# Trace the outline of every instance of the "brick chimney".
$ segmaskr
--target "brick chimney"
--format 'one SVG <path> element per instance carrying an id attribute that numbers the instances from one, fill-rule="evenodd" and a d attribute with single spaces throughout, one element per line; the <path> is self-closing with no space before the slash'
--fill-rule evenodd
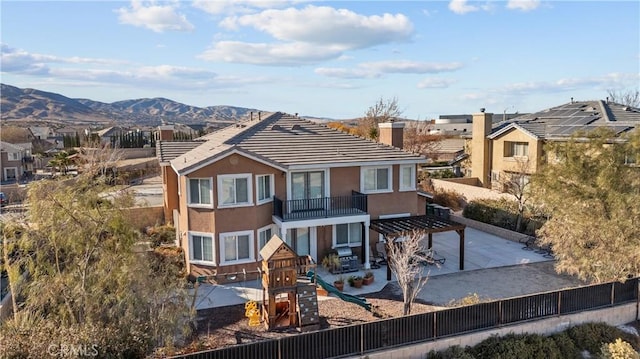
<path id="1" fill-rule="evenodd" d="M 379 142 L 396 147 L 402 150 L 403 146 L 403 131 L 405 124 L 401 122 L 383 122 L 379 124 Z"/>
<path id="2" fill-rule="evenodd" d="M 471 160 L 472 164 L 471 169 L 471 176 L 478 178 L 482 185 L 488 189 L 491 185 L 490 181 L 491 157 L 491 145 L 490 140 L 486 137 L 491 133 L 492 125 L 492 113 L 485 113 L 483 107 L 480 113 L 473 114 L 472 127 L 471 156 Z"/>
<path id="3" fill-rule="evenodd" d="M 174 127 L 173 125 L 162 125 L 158 127 L 159 137 L 158 139 L 164 141 L 173 141 L 173 137 Z"/>

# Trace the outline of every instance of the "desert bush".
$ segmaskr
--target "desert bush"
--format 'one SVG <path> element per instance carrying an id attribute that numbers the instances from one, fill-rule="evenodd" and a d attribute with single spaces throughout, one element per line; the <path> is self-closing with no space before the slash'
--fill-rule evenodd
<path id="1" fill-rule="evenodd" d="M 515 226 L 517 222 L 518 211 L 516 202 L 505 199 L 493 200 L 495 199 L 480 199 L 469 202 L 464 208 L 462 213 L 464 217 L 503 228 L 511 230 L 516 230 Z M 543 222 L 538 216 L 534 218 L 531 210 L 528 208 L 525 210 L 521 225 L 517 230 L 526 234 L 534 235 L 536 230 L 542 226 Z"/>
<path id="2" fill-rule="evenodd" d="M 636 351 L 633 348 L 630 344 L 618 338 L 615 342 L 611 343 L 606 343 L 602 345 L 601 350 L 601 358 L 606 359 L 640 359 L 640 354 Z"/>
<path id="3" fill-rule="evenodd" d="M 175 241 L 175 227 L 168 225 L 157 225 L 152 227 L 148 227 L 145 229 L 145 233 L 148 237 L 153 247 L 157 247 L 163 244 L 173 244 Z"/>
<path id="4" fill-rule="evenodd" d="M 435 190 L 433 193 L 433 202 L 439 205 L 450 208 L 455 211 L 459 210 L 465 205 L 466 199 L 463 195 L 455 191 L 451 190 Z"/>
<path id="5" fill-rule="evenodd" d="M 462 298 L 455 300 L 451 300 L 448 304 L 449 307 L 455 307 L 472 305 L 481 303 L 489 301 L 489 299 L 483 299 L 476 293 L 472 293 Z"/>

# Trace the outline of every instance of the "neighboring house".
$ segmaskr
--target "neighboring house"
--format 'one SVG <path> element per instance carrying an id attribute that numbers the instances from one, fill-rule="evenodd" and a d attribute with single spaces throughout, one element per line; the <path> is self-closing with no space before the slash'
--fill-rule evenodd
<path id="1" fill-rule="evenodd" d="M 34 127 L 29 127 L 29 131 L 33 134 L 34 139 L 46 140 L 57 136 L 57 135 L 54 129 L 50 127 L 44 126 L 32 126 Z"/>
<path id="2" fill-rule="evenodd" d="M 318 263 L 335 247 L 348 247 L 365 267 L 369 267 L 370 245 L 378 241 L 378 233 L 369 229 L 370 220 L 425 214 L 425 200 L 416 190 L 416 166 L 425 162 L 425 157 L 401 151 L 404 124 L 395 122 L 380 124 L 380 143 L 353 136 L 304 119 L 278 112 L 239 123 L 189 142 L 173 142 L 173 126 L 161 126 L 157 151 L 162 170 L 165 216 L 176 225 L 177 241 L 184 250 L 188 269 L 191 275 L 221 275 L 245 270 L 255 272 L 259 259 L 259 252 L 272 235 L 277 234 L 300 255 L 309 255 Z"/>
<path id="3" fill-rule="evenodd" d="M 574 102 L 573 100 L 569 103 L 494 124 L 491 121 L 492 114 L 483 112 L 473 115 L 473 133 L 466 147 L 470 152 L 470 161 L 466 169 L 467 176 L 477 177 L 485 188 L 499 188 L 501 175 L 506 172 L 532 174 L 536 172 L 546 159 L 544 144 L 553 141 L 567 141 L 576 131 L 590 131 L 600 127 L 609 127 L 618 135 L 640 128 L 640 109 L 606 101 L 594 101 Z"/>
<path id="4" fill-rule="evenodd" d="M 24 159 L 31 158 L 30 153 L 30 148 L 27 156 L 27 150 L 19 145 L 9 143 L 0 141 L 0 173 L 2 181 L 15 181 L 20 179 L 25 174 L 26 168 Z"/>
<path id="5" fill-rule="evenodd" d="M 109 127 L 95 132 L 95 135 L 98 137 L 101 144 L 110 144 L 113 136 L 116 140 L 119 136 L 128 132 L 128 130 L 117 126 L 112 126 L 114 127 Z"/>

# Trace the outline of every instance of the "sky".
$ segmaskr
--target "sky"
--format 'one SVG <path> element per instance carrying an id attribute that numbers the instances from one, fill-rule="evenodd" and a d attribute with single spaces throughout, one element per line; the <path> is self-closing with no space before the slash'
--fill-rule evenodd
<path id="1" fill-rule="evenodd" d="M 534 112 L 570 102 L 572 96 L 576 101 L 604 99 L 609 91 L 634 91 L 640 88 L 640 1 L 555 1 L 533 0 L 475 1 L 273 1 L 269 0 L 121 1 L 47 1 L 1 0 L 0 5 L 1 83 L 23 88 L 31 88 L 108 103 L 128 99 L 162 97 L 197 107 L 228 105 L 338 119 L 358 118 L 379 100 L 396 99 L 405 118 L 423 120 L 446 114 L 477 113 L 481 107 L 492 113 Z"/>

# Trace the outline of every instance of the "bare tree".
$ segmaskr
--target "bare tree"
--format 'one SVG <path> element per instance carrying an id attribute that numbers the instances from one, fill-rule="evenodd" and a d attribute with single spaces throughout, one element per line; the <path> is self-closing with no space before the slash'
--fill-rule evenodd
<path id="1" fill-rule="evenodd" d="M 412 121 L 407 123 L 404 133 L 403 148 L 408 151 L 424 155 L 427 157 L 433 157 L 433 155 L 440 147 L 443 136 L 439 134 L 431 134 L 430 131 L 432 127 L 430 122 L 424 121 Z"/>
<path id="2" fill-rule="evenodd" d="M 387 254 L 391 270 L 395 275 L 399 285 L 403 293 L 403 314 L 407 315 L 411 314 L 411 307 L 417 295 L 428 280 L 428 275 L 423 277 L 422 274 L 423 263 L 429 260 L 421 244 L 424 234 L 422 231 L 412 231 L 401 237 L 390 239 L 387 245 Z"/>
<path id="3" fill-rule="evenodd" d="M 382 96 L 373 106 L 369 107 L 364 116 L 359 122 L 359 123 L 355 130 L 355 134 L 368 138 L 376 140 L 378 139 L 378 124 L 382 122 L 388 122 L 396 120 L 401 116 L 402 112 L 399 107 L 397 97 L 385 100 Z"/>
<path id="4" fill-rule="evenodd" d="M 505 171 L 500 174 L 499 183 L 502 187 L 502 191 L 513 196 L 518 206 L 518 212 L 515 226 L 515 230 L 519 231 L 521 226 L 526 205 L 529 199 L 530 185 L 530 160 L 523 158 L 514 157 L 517 162 L 513 171 Z"/>
<path id="5" fill-rule="evenodd" d="M 633 90 L 618 91 L 610 89 L 607 91 L 608 95 L 608 99 L 613 102 L 632 107 L 636 107 L 636 108 L 640 107 L 640 93 L 639 89 Z"/>

